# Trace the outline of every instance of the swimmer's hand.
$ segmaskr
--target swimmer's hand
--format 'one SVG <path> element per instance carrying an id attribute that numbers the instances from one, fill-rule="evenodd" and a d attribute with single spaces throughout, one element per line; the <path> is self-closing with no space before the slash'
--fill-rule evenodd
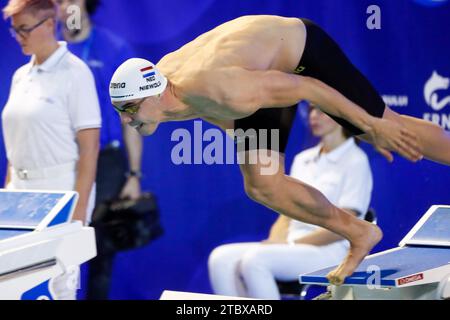
<path id="1" fill-rule="evenodd" d="M 392 154 L 388 155 L 389 151 L 386 150 L 391 150 L 396 152 L 407 159 L 413 162 L 417 162 L 423 158 L 423 156 L 419 151 L 417 140 L 415 135 L 400 124 L 391 120 L 383 119 L 375 119 L 372 125 L 372 129 L 368 132 L 375 146 L 384 151 L 380 152 L 388 159 L 392 158 Z"/>

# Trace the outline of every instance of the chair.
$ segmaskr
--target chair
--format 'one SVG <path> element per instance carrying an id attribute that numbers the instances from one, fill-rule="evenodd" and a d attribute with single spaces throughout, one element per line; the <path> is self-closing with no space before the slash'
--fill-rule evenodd
<path id="1" fill-rule="evenodd" d="M 276 280 L 282 300 L 305 300 L 310 290 L 315 287 L 319 287 L 323 289 L 323 286 L 319 286 L 304 284 L 299 284 L 298 280 L 290 281 L 282 281 Z M 377 223 L 377 216 L 376 212 L 373 208 L 369 208 L 364 217 L 365 221 L 372 223 L 376 225 Z"/>

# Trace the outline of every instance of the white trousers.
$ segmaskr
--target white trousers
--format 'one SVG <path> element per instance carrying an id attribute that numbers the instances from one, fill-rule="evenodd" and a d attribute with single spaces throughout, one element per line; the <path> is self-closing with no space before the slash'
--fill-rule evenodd
<path id="1" fill-rule="evenodd" d="M 247 297 L 261 299 L 280 300 L 280 294 L 275 280 L 288 281 L 297 280 L 300 274 L 314 271 L 341 263 L 348 252 L 341 243 L 335 243 L 325 246 L 277 244 L 263 244 L 259 242 L 250 243 L 239 243 L 223 245 L 214 249 L 209 258 L 208 265 L 211 284 L 215 293 L 221 295 Z"/>
<path id="2" fill-rule="evenodd" d="M 11 180 L 5 188 L 19 190 L 23 189 L 34 190 L 44 190 L 67 191 L 72 191 L 75 189 L 76 177 L 76 171 L 65 173 L 54 178 L 41 179 L 21 180 L 13 173 L 11 173 Z M 79 287 L 79 266 L 68 266 L 69 268 L 65 273 L 52 280 L 51 285 L 56 300 L 76 300 L 76 294 Z M 86 223 L 90 222 L 95 204 L 95 185 L 93 185 L 90 195 L 88 204 Z"/>

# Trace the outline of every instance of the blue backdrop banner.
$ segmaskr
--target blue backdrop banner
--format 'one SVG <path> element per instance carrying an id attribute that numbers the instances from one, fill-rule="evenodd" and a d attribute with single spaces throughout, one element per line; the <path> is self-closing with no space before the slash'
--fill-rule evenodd
<path id="1" fill-rule="evenodd" d="M 143 1 L 108 0 L 103 2 L 95 17 L 96 23 L 111 30 L 129 41 L 138 56 L 156 62 L 163 56 L 219 24 L 243 15 L 256 14 L 269 14 L 293 17 L 305 17 L 317 22 L 337 41 L 353 62 L 371 81 L 387 103 L 397 112 L 431 120 L 450 131 L 450 37 L 450 1 L 444 0 L 248 0 L 163 0 Z M 111 295 L 111 299 L 158 299 L 164 289 L 211 293 L 207 272 L 207 258 L 212 249 L 220 244 L 245 240 L 260 240 L 265 237 L 277 214 L 249 200 L 245 194 L 238 165 L 176 165 L 171 160 L 171 150 L 178 143 L 170 140 L 174 129 L 183 128 L 194 134 L 194 121 L 162 124 L 156 134 L 145 139 L 143 187 L 158 196 L 161 208 L 162 222 L 166 231 L 164 236 L 144 248 L 121 253 L 115 262 Z M 363 145 L 370 158 L 374 179 L 372 205 L 378 213 L 380 226 L 384 232 L 384 240 L 373 250 L 378 251 L 395 246 L 431 204 L 450 204 L 450 169 L 426 160 L 414 165 L 398 157 L 390 164 L 369 146 Z M 0 28 L 0 107 L 4 106 L 7 100 L 12 76 L 17 68 L 28 61 L 8 31 L 9 21 L 2 21 Z M 291 136 L 287 153 L 287 169 L 296 153 L 315 142 L 309 134 L 304 109 L 300 108 Z M 4 146 L 0 152 L 0 172 L 4 175 L 6 166 Z M 377 9 L 380 14 L 380 25 L 374 28 L 370 18 Z M 202 123 L 203 129 L 213 128 L 208 123 Z M 7 0 L 0 0 L 3 7 Z"/>

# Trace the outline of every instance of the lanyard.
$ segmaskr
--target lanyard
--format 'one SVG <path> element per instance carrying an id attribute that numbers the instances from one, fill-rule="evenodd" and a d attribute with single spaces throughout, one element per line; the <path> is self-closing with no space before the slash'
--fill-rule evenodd
<path id="1" fill-rule="evenodd" d="M 94 38 L 95 28 L 92 26 L 90 34 L 85 43 L 83 47 L 82 52 L 80 57 L 89 67 L 90 65 L 88 61 L 91 51 L 94 40 Z M 107 140 L 110 141 L 111 139 L 111 135 L 109 121 L 109 117 L 105 116 L 103 118 L 102 116 L 103 130 L 108 133 L 107 134 Z M 93 71 L 91 67 L 91 69 L 94 74 L 94 69 Z"/>
<path id="2" fill-rule="evenodd" d="M 88 58 L 89 58 L 93 42 L 94 38 L 94 27 L 92 27 L 90 34 L 83 47 L 82 53 L 81 55 L 81 59 L 86 63 L 88 62 Z"/>
<path id="3" fill-rule="evenodd" d="M 83 47 L 82 52 L 80 57 L 87 65 L 88 63 L 88 59 L 90 55 L 91 50 L 94 39 L 94 36 L 95 30 L 94 26 L 91 26 L 91 31 Z M 58 38 L 63 39 L 64 39 L 63 35 L 61 22 L 59 22 L 57 26 L 57 32 Z"/>

